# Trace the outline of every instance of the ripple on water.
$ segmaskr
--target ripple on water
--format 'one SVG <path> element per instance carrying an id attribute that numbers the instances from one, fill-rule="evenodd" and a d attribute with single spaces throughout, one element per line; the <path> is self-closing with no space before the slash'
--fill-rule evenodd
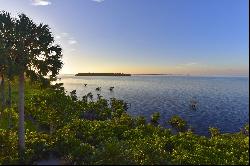
<path id="1" fill-rule="evenodd" d="M 174 76 L 142 76 L 120 77 L 88 77 L 62 76 L 61 82 L 63 82 L 65 87 L 68 92 L 76 89 L 79 98 L 91 91 L 96 99 L 97 93 L 99 93 L 107 99 L 113 97 L 124 100 L 127 102 L 132 104 L 128 111 L 132 116 L 143 115 L 150 119 L 150 115 L 154 112 L 160 112 L 162 126 L 173 115 L 179 115 L 195 128 L 196 133 L 206 135 L 208 134 L 208 127 L 211 126 L 220 128 L 222 132 L 232 132 L 239 131 L 242 126 L 249 121 L 249 82 L 248 77 L 196 77 Z M 190 108 L 190 104 L 192 100 L 196 100 L 198 102 L 196 111 Z M 113 93 L 108 90 L 110 86 L 115 86 Z M 96 92 L 95 90 L 96 87 L 101 87 L 101 92 Z M 83 86 L 84 82 L 88 84 L 86 87 Z"/>

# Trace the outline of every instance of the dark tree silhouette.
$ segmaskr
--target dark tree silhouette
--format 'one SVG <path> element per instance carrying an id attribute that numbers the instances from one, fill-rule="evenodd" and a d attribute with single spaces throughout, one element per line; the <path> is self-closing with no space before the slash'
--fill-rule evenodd
<path id="1" fill-rule="evenodd" d="M 5 96 L 4 91 L 5 87 L 5 78 L 7 78 L 8 82 L 8 96 L 7 103 L 10 108 L 11 106 L 11 82 L 13 78 L 17 71 L 17 69 L 15 66 L 15 62 L 13 51 L 15 47 L 14 43 L 15 35 L 15 20 L 11 17 L 9 13 L 2 11 L 4 12 L 0 12 L 0 65 L 1 83 L 1 89 L 2 95 L 1 93 L 2 99 L 2 106 L 4 107 L 6 103 L 5 102 Z"/>
<path id="2" fill-rule="evenodd" d="M 4 59 L 8 58 L 11 54 L 12 67 L 16 70 L 15 74 L 19 76 L 19 100 L 18 104 L 19 116 L 19 126 L 18 133 L 19 147 L 21 153 L 25 150 L 25 140 L 24 117 L 24 86 L 25 76 L 29 77 L 33 80 L 38 79 L 42 80 L 46 80 L 45 76 L 49 76 L 49 78 L 53 78 L 57 75 L 63 64 L 61 60 L 62 56 L 62 50 L 59 45 L 54 44 L 54 38 L 52 34 L 48 25 L 41 24 L 36 24 L 29 18 L 24 14 L 19 14 L 17 19 L 11 18 L 9 13 L 3 11 L 0 14 L 0 26 L 1 24 L 0 31 L 2 37 L 0 38 L 5 41 L 4 44 L 11 44 L 11 49 L 7 49 L 8 47 L 3 47 L 5 54 L 1 54 L 1 56 L 5 57 Z M 9 26 L 9 24 L 13 25 L 13 28 Z"/>

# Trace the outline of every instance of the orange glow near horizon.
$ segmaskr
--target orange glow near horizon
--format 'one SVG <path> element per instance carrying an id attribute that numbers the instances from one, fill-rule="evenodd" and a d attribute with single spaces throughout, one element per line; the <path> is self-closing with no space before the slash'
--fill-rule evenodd
<path id="1" fill-rule="evenodd" d="M 100 65 L 93 64 L 91 65 L 87 64 L 89 65 L 83 65 L 79 67 L 79 65 L 75 65 L 74 68 L 72 66 L 70 67 L 65 66 L 61 71 L 60 73 L 62 74 L 66 74 L 87 73 L 118 73 L 139 74 L 180 74 L 201 75 L 249 75 L 249 70 L 244 68 L 233 68 L 211 67 L 205 67 L 199 66 L 185 67 L 187 66 L 181 67 L 177 66 L 159 67 L 153 66 L 148 67 L 144 66 L 128 66 L 128 67 L 116 65 L 112 66 Z"/>

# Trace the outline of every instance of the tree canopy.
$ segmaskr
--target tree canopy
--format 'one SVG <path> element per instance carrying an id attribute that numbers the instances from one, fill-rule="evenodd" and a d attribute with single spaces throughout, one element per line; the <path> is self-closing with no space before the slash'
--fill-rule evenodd
<path id="1" fill-rule="evenodd" d="M 60 46 L 54 43 L 54 38 L 50 29 L 48 25 L 42 23 L 38 24 L 34 23 L 31 19 L 24 14 L 23 13 L 19 14 L 17 18 L 11 17 L 10 13 L 1 10 L 0 15 L 0 45 L 1 51 L 0 58 L 1 62 L 0 65 L 0 69 L 2 80 L 1 86 L 2 100 L 3 106 L 5 102 L 4 92 L 5 94 L 4 81 L 3 83 L 5 75 L 9 80 L 15 75 L 19 77 L 19 99 L 18 104 L 19 116 L 18 137 L 20 152 L 21 157 L 25 149 L 25 139 L 24 116 L 24 87 L 25 75 L 31 78 L 31 80 L 42 80 L 44 83 L 47 78 L 45 77 L 54 78 L 58 74 L 63 64 L 61 59 L 62 57 L 62 50 Z"/>
<path id="2" fill-rule="evenodd" d="M 48 25 L 42 23 L 38 24 L 34 23 L 31 19 L 24 14 L 19 14 L 17 18 L 12 18 L 9 12 L 2 11 L 0 14 L 0 60 L 1 69 L 5 69 L 3 67 L 4 64 L 6 69 L 8 66 L 13 72 L 15 71 L 17 75 L 21 72 L 25 72 L 27 76 L 33 79 L 44 78 L 44 76 L 54 77 L 57 75 L 63 64 L 61 59 L 62 57 L 62 50 L 60 46 L 54 43 L 54 37 Z"/>

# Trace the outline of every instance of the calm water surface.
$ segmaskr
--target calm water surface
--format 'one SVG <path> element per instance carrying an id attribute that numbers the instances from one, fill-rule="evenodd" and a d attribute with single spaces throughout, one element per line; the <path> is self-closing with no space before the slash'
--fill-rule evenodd
<path id="1" fill-rule="evenodd" d="M 67 91 L 77 90 L 77 94 L 80 99 L 84 95 L 85 95 L 89 92 L 93 92 L 95 100 L 98 93 L 100 93 L 106 99 L 113 97 L 124 100 L 132 105 L 128 110 L 129 114 L 134 116 L 143 115 L 149 120 L 150 116 L 153 112 L 160 112 L 161 116 L 160 122 L 163 126 L 167 126 L 165 122 L 173 115 L 178 115 L 183 118 L 195 129 L 195 133 L 204 135 L 208 135 L 208 126 L 220 128 L 221 132 L 233 132 L 240 131 L 240 129 L 244 124 L 249 122 L 249 77 L 208 77 L 174 76 L 141 76 L 121 77 L 97 76 L 93 77 L 85 76 L 81 77 L 81 76 L 76 77 L 72 75 L 63 75 L 60 82 L 64 82 L 64 86 Z M 197 100 L 197 109 L 193 110 L 190 106 L 192 100 Z M 101 91 L 97 93 L 95 90 L 96 87 L 101 87 Z M 113 92 L 109 92 L 109 87 L 115 86 Z M 89 84 L 84 88 L 84 83 Z"/>

